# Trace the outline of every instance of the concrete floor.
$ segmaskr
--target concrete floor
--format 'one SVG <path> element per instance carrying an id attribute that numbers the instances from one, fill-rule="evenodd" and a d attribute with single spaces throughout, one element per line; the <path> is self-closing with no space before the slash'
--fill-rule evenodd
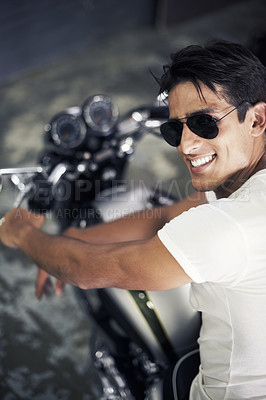
<path id="1" fill-rule="evenodd" d="M 246 44 L 254 33 L 265 27 L 266 5 L 264 0 L 252 0 L 239 3 L 203 17 L 180 24 L 162 32 L 146 29 L 129 32 L 72 55 L 61 61 L 23 76 L 16 80 L 4 82 L 0 85 L 1 93 L 1 107 L 0 111 L 1 129 L 0 168 L 35 164 L 38 152 L 42 149 L 42 137 L 43 127 L 54 114 L 72 105 L 80 105 L 89 96 L 96 93 L 104 93 L 110 95 L 119 106 L 121 114 L 136 106 L 154 101 L 157 91 L 157 87 L 148 70 L 159 72 L 169 53 L 190 43 L 200 43 L 213 36 Z M 32 399 L 43 400 L 69 399 L 88 400 L 98 399 L 87 365 L 89 326 L 72 294 L 71 287 L 67 287 L 66 293 L 59 299 L 52 296 L 38 304 L 34 297 L 35 266 L 17 250 L 9 250 L 0 245 L 0 400 Z M 129 170 L 129 177 L 136 179 L 140 173 L 150 182 L 155 182 L 161 179 L 168 182 L 177 177 L 183 185 L 187 177 L 174 149 L 170 149 L 158 139 L 148 136 L 138 144 L 134 160 Z M 5 186 L 0 196 L 0 216 L 10 208 L 15 193 Z"/>

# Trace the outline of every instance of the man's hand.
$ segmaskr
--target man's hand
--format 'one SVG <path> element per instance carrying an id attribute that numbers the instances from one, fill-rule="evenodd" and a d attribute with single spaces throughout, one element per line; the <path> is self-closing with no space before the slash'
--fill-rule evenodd
<path id="1" fill-rule="evenodd" d="M 51 276 L 45 271 L 40 268 L 38 268 L 38 272 L 36 281 L 35 286 L 35 295 L 38 300 L 41 300 L 43 296 L 47 296 L 50 292 L 53 287 L 53 282 L 52 284 Z M 64 282 L 58 279 L 56 279 L 54 286 L 54 292 L 56 296 L 60 296 L 64 293 L 65 284 Z M 71 237 L 75 237 L 75 235 L 78 239 L 78 235 L 79 229 L 69 228 L 62 234 L 65 236 Z"/>
<path id="2" fill-rule="evenodd" d="M 36 229 L 40 229 L 45 221 L 45 217 L 42 215 L 33 213 L 24 209 L 20 208 L 16 208 L 11 211 L 5 215 L 4 220 L 0 228 L 0 239 L 4 245 L 9 247 L 14 248 L 18 247 L 20 239 L 23 235 L 28 226 L 32 226 L 36 228 Z"/>
<path id="3" fill-rule="evenodd" d="M 40 301 L 43 295 L 48 295 L 53 286 L 50 275 L 45 271 L 39 268 L 35 286 L 35 294 L 37 299 Z M 54 292 L 57 296 L 61 296 L 63 293 L 65 285 L 66 284 L 58 279 L 57 279 L 54 286 Z"/>
<path id="4" fill-rule="evenodd" d="M 19 239 L 20 235 L 23 235 L 24 230 L 30 225 L 36 228 L 36 229 L 40 229 L 45 221 L 45 217 L 42 215 L 33 213 L 24 209 L 16 208 L 10 212 L 6 214 L 4 218 L 0 227 L 0 239 L 6 246 L 14 248 L 18 247 Z M 36 283 L 36 295 L 37 299 L 41 299 L 43 295 L 48 295 L 49 290 L 52 286 L 52 282 L 50 277 L 48 273 L 43 270 L 39 268 Z M 60 296 L 63 292 L 65 284 L 61 281 L 57 280 L 55 284 L 54 291 L 56 295 Z"/>

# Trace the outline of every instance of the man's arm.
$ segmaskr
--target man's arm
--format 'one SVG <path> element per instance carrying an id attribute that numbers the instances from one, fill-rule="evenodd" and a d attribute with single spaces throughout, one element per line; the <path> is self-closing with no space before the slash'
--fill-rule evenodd
<path id="1" fill-rule="evenodd" d="M 70 228 L 65 231 L 64 235 L 81 239 L 89 243 L 99 244 L 108 243 L 114 243 L 139 240 L 145 240 L 151 238 L 170 220 L 193 207 L 206 203 L 206 198 L 204 193 L 196 192 L 185 199 L 171 205 L 137 212 L 111 222 L 95 225 L 86 229 Z"/>
<path id="2" fill-rule="evenodd" d="M 85 229 L 69 228 L 63 235 L 80 239 L 90 243 L 98 244 L 111 243 L 121 243 L 129 241 L 144 240 L 150 239 L 170 220 L 191 208 L 206 203 L 206 198 L 204 193 L 196 192 L 184 200 L 183 200 L 170 206 L 161 207 L 137 212 L 115 221 L 98 225 Z M 36 281 L 36 296 L 39 300 L 45 292 L 45 286 L 50 283 L 49 275 L 43 270 L 39 269 L 38 278 Z M 57 295 L 61 295 L 64 288 L 62 281 L 56 279 L 54 290 Z"/>
<path id="3" fill-rule="evenodd" d="M 206 203 L 206 198 L 204 193 L 196 192 L 187 198 L 170 206 L 161 207 L 137 212 L 120 219 L 112 222 L 99 224 L 85 229 L 74 228 L 70 228 L 65 231 L 63 235 L 70 237 L 79 239 L 87 242 L 91 244 L 102 244 L 119 243 L 140 240 L 146 240 L 152 238 L 165 224 L 176 216 L 193 207 Z M 36 295 L 37 299 L 41 299 L 51 289 L 52 285 L 49 275 L 45 270 L 38 268 L 38 276 L 36 280 Z M 64 288 L 64 282 L 57 278 L 54 287 L 54 291 L 56 295 L 62 295 Z"/>
<path id="4" fill-rule="evenodd" d="M 191 281 L 180 266 L 156 236 L 151 239 L 113 244 L 91 245 L 81 240 L 60 236 L 51 236 L 41 231 L 32 219 L 37 218 L 25 210 L 21 210 L 19 218 L 14 215 L 18 210 L 14 210 L 6 216 L 6 221 L 1 228 L 1 238 L 4 243 L 13 247 L 18 247 L 37 264 L 46 271 L 61 280 L 84 289 L 114 286 L 127 289 L 161 290 L 168 289 L 185 284 Z M 13 226 L 13 233 L 11 234 L 10 226 Z"/>

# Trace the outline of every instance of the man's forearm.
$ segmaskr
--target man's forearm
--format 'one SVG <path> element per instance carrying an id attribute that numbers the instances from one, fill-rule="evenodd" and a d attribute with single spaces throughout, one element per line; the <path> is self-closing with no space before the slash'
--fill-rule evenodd
<path id="1" fill-rule="evenodd" d="M 70 228 L 66 230 L 65 235 L 83 240 L 89 243 L 101 244 L 106 243 L 118 243 L 139 240 L 146 240 L 151 238 L 171 219 L 192 207 L 206 203 L 206 199 L 204 193 L 198 192 L 183 200 L 170 206 L 160 207 L 136 212 L 117 220 L 107 223 L 101 224 L 85 229 Z"/>
<path id="2" fill-rule="evenodd" d="M 39 266 L 50 274 L 66 282 L 84 289 L 114 286 L 126 289 L 165 290 L 190 282 L 190 278 L 186 275 L 181 267 L 161 242 L 157 235 L 151 238 L 144 240 L 127 241 L 109 244 L 92 244 L 76 238 L 49 235 L 40 230 L 44 222 L 44 217 L 22 209 L 14 209 L 5 215 L 5 221 L 0 228 L 0 240 L 9 247 L 18 247 Z"/>
<path id="3" fill-rule="evenodd" d="M 108 287 L 112 286 L 127 289 L 134 289 L 146 287 L 156 290 L 160 288 L 161 280 L 158 283 L 150 263 L 144 263 L 144 258 L 149 253 L 154 257 L 154 251 L 146 250 L 145 245 L 146 241 L 137 241 L 109 244 L 89 244 L 78 239 L 60 236 L 51 236 L 33 227 L 28 226 L 25 233 L 18 246 L 22 251 L 38 265 L 48 273 L 65 282 L 79 287 L 83 289 Z"/>
<path id="4" fill-rule="evenodd" d="M 117 243 L 148 239 L 154 236 L 163 226 L 166 222 L 166 216 L 163 208 L 152 208 L 154 209 L 139 211 L 131 214 L 117 220 L 92 226 L 86 229 L 72 228 L 67 229 L 64 234 L 65 236 L 74 237 L 92 244 Z"/>
<path id="5" fill-rule="evenodd" d="M 161 287 L 167 288 L 169 283 L 163 283 L 164 275 L 160 279 L 160 286 L 151 273 L 150 265 L 158 265 L 158 271 L 161 272 L 161 254 L 166 252 L 156 235 L 157 231 L 167 222 L 171 219 L 192 207 L 203 203 L 207 200 L 202 195 L 188 199 L 171 206 L 143 211 L 107 224 L 103 224 L 86 229 L 70 229 L 65 232 L 66 236 L 52 236 L 45 233 L 40 230 L 44 220 L 43 216 L 34 214 L 22 209 L 15 209 L 6 214 L 4 223 L 0 228 L 0 240 L 9 247 L 18 247 L 38 265 L 48 273 L 63 281 L 84 288 L 114 286 L 129 288 L 141 288 L 144 283 L 143 276 L 144 269 L 148 278 L 145 287 L 155 290 Z M 172 260 L 167 254 L 166 268 Z M 176 268 L 176 260 L 173 266 L 174 271 Z M 146 264 L 144 268 L 144 260 L 146 256 Z"/>
<path id="6" fill-rule="evenodd" d="M 101 257 L 101 264 L 108 265 L 107 255 L 113 245 L 102 245 L 101 249 L 96 245 L 89 246 L 88 244 L 80 240 L 72 238 L 59 236 L 51 236 L 31 226 L 27 226 L 24 234 L 17 246 L 31 259 L 39 266 L 50 274 L 63 281 L 82 288 L 88 288 L 88 279 L 90 279 L 92 287 L 101 287 L 106 286 L 106 281 L 109 280 L 109 284 L 112 285 L 112 278 L 104 275 L 104 268 L 100 269 L 98 264 L 99 254 Z"/>

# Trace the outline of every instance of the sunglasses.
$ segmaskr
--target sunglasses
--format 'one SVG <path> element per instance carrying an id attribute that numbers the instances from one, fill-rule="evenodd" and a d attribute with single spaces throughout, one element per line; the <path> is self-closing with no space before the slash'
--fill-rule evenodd
<path id="1" fill-rule="evenodd" d="M 183 125 L 186 124 L 190 130 L 198 136 L 205 139 L 212 139 L 216 137 L 219 132 L 218 123 L 227 116 L 237 109 L 243 102 L 241 103 L 219 119 L 217 119 L 210 115 L 206 113 L 201 113 L 189 116 L 185 122 L 183 122 L 179 119 L 175 118 L 169 120 L 161 125 L 160 128 L 161 133 L 165 141 L 172 146 L 177 147 L 180 145 L 182 134 L 183 129 Z"/>

